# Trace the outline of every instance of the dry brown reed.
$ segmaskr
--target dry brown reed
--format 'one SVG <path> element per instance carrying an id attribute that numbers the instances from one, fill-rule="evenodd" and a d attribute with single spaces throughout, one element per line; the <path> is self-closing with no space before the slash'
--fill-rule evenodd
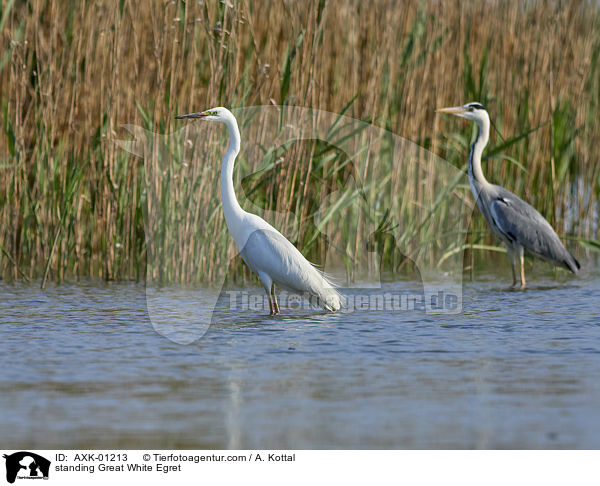
<path id="1" fill-rule="evenodd" d="M 284 103 L 340 113 L 356 96 L 346 115 L 372 122 L 417 143 L 461 167 L 465 163 L 470 126 L 434 115 L 434 108 L 476 100 L 485 103 L 505 140 L 538 128 L 501 152 L 523 165 L 502 158 L 489 159 L 485 169 L 489 180 L 505 185 L 538 208 L 563 235 L 597 240 L 600 185 L 600 11 L 595 2 L 503 1 L 347 1 L 227 0 L 134 2 L 130 0 L 102 1 L 2 0 L 0 17 L 0 94 L 2 129 L 0 140 L 0 275 L 4 278 L 47 278 L 58 280 L 72 275 L 122 279 L 145 278 L 147 239 L 169 264 L 160 279 L 185 282 L 193 279 L 214 280 L 221 271 L 215 263 L 235 256 L 218 209 L 218 151 L 213 165 L 179 167 L 181 178 L 189 181 L 166 200 L 153 199 L 163 185 L 155 156 L 145 161 L 121 150 L 113 140 L 130 136 L 121 126 L 130 123 L 161 134 L 177 129 L 173 115 L 220 105 L 232 107 Z M 316 141 L 291 149 L 286 155 L 287 166 L 278 168 L 276 180 L 268 176 L 260 190 L 266 208 L 297 207 L 300 243 L 310 238 L 310 227 L 302 227 L 313 209 L 305 206 Z M 184 228 L 185 238 L 173 239 L 168 225 L 144 228 L 144 212 L 161 210 L 177 213 L 176 224 Z M 472 223 L 471 242 L 493 243 L 479 215 Z M 424 198 L 419 180 L 413 180 L 411 202 Z M 223 143 L 220 131 L 206 132 L 207 143 Z M 181 146 L 178 155 L 190 157 L 189 151 Z M 250 173 L 258 161 L 245 161 Z M 317 260 L 324 250 L 316 245 L 314 255 Z M 502 140 L 494 135 L 491 143 L 501 146 Z"/>

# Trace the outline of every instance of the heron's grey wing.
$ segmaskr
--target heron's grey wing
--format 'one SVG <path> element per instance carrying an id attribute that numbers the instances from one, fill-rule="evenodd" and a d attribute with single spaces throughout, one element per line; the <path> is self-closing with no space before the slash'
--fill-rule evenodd
<path id="1" fill-rule="evenodd" d="M 490 211 L 496 225 L 501 232 L 510 243 L 523 246 L 529 252 L 539 257 L 563 266 L 576 273 L 580 266 L 573 256 L 568 252 L 551 226 L 537 210 L 517 196 L 502 188 L 491 201 Z"/>

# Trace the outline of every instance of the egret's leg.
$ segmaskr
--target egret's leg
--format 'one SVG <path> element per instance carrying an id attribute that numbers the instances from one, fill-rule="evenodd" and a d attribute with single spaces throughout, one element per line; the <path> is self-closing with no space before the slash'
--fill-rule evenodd
<path id="1" fill-rule="evenodd" d="M 519 257 L 520 261 L 521 273 L 521 284 L 520 288 L 523 289 L 525 288 L 526 284 L 524 266 L 524 252 L 522 248 L 521 248 Z"/>
<path id="2" fill-rule="evenodd" d="M 266 292 L 268 297 L 269 302 L 270 314 L 268 315 L 272 316 L 276 314 L 275 313 L 270 293 L 267 290 Z"/>
<path id="3" fill-rule="evenodd" d="M 271 297 L 271 295 L 268 289 L 268 288 L 265 287 L 265 289 L 268 299 L 270 312 L 269 314 L 270 316 L 275 315 L 273 303 Z"/>
<path id="4" fill-rule="evenodd" d="M 272 297 L 274 314 L 279 314 L 280 312 L 279 308 L 275 291 L 275 284 L 273 283 L 271 287 L 271 295 Z"/>
<path id="5" fill-rule="evenodd" d="M 270 315 L 275 315 L 273 303 L 271 297 L 271 290 L 273 283 L 269 275 L 262 272 L 258 272 L 259 277 L 267 295 L 269 301 Z"/>

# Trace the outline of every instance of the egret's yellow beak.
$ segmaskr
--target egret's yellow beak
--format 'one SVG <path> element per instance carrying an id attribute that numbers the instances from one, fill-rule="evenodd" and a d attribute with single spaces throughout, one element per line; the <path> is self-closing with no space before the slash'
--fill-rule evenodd
<path id="1" fill-rule="evenodd" d="M 467 111 L 461 106 L 454 106 L 456 107 L 451 107 L 436 109 L 435 111 L 438 113 L 443 113 L 456 115 L 460 115 L 465 113 Z"/>
<path id="2" fill-rule="evenodd" d="M 209 112 L 205 111 L 206 112 L 200 112 L 182 115 L 179 115 L 174 118 L 178 119 L 187 119 L 202 118 L 207 116 L 211 116 Z"/>

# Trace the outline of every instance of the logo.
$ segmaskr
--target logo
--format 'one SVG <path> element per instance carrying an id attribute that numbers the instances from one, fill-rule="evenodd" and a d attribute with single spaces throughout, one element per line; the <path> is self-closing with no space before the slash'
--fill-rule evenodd
<path id="1" fill-rule="evenodd" d="M 17 477 L 20 479 L 48 479 L 49 472 L 51 461 L 35 453 L 25 451 L 21 451 L 8 455 L 4 454 L 6 465 L 6 478 L 9 483 L 14 483 Z"/>

